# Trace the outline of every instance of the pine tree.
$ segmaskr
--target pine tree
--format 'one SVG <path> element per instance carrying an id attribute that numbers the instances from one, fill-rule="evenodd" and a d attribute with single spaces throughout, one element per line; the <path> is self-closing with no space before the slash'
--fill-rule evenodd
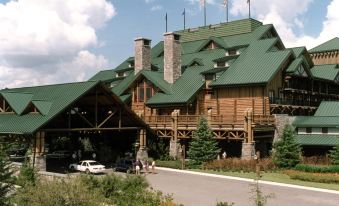
<path id="1" fill-rule="evenodd" d="M 217 141 L 213 138 L 213 134 L 208 125 L 207 120 L 203 117 L 201 117 L 199 121 L 197 130 L 194 134 L 193 139 L 190 143 L 190 146 L 188 151 L 188 155 L 190 159 L 190 165 L 195 166 L 201 165 L 202 163 L 210 161 L 216 159 L 218 154 L 220 153 L 220 150 L 217 145 L 218 145 Z"/>
<path id="2" fill-rule="evenodd" d="M 339 145 L 337 145 L 337 146 L 332 149 L 334 150 L 330 150 L 331 164 L 335 165 L 339 165 Z"/>
<path id="3" fill-rule="evenodd" d="M 289 168 L 293 167 L 300 162 L 300 154 L 301 150 L 299 145 L 296 141 L 294 137 L 293 129 L 290 125 L 286 125 L 283 131 L 283 134 L 278 141 L 274 144 L 274 148 L 273 161 L 278 167 L 285 168 Z"/>
<path id="4" fill-rule="evenodd" d="M 8 144 L 4 143 L 0 140 L 0 205 L 8 205 L 8 199 L 7 195 L 10 190 L 11 190 L 12 186 L 11 182 L 12 178 L 12 174 L 13 172 L 11 171 L 10 162 L 7 154 Z"/>

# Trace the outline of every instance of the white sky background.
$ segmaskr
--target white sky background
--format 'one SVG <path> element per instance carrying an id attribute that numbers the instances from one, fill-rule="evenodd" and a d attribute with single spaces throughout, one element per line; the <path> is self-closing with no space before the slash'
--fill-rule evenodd
<path id="1" fill-rule="evenodd" d="M 107 23 L 113 19 L 117 12 L 110 0 L 18 0 L 0 4 L 0 88 L 9 88 L 36 85 L 87 80 L 93 74 L 109 65 L 109 59 L 97 52 L 93 53 L 89 51 L 93 48 L 98 48 L 106 46 L 98 37 L 97 32 L 106 28 Z M 310 15 L 310 4 L 316 4 L 319 0 L 252 0 L 252 17 L 267 23 L 273 23 L 286 47 L 305 46 L 309 49 L 334 37 L 339 35 L 339 0 L 332 0 L 327 7 L 326 17 L 320 33 L 313 37 L 303 32 L 304 22 L 307 21 L 306 14 Z M 232 0 L 230 4 L 230 15 L 246 18 L 248 14 L 247 0 Z M 152 10 L 167 10 L 171 1 L 165 0 L 144 0 L 144 4 Z M 207 5 L 218 8 L 224 0 L 207 0 Z M 197 6 L 201 0 L 181 0 L 185 2 Z M 125 44 L 134 44 L 131 39 Z"/>

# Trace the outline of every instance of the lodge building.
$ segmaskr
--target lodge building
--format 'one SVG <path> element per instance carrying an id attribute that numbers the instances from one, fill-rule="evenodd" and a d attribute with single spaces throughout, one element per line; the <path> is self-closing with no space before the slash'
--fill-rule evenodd
<path id="1" fill-rule="evenodd" d="M 231 22 L 165 33 L 162 41 L 153 46 L 150 39 L 139 37 L 134 40 L 135 50 L 134 54 L 112 70 L 105 70 L 96 74 L 87 82 L 61 85 L 60 95 L 50 96 L 46 99 L 44 95 L 51 86 L 32 88 L 0 90 L 0 97 L 3 107 L 0 107 L 0 119 L 7 124 L 0 123 L 0 132 L 6 134 L 26 134 L 24 129 L 31 128 L 26 132 L 41 143 L 46 136 L 52 136 L 61 133 L 78 137 L 80 133 L 85 131 L 94 132 L 105 134 L 108 139 L 113 135 L 123 136 L 115 131 L 130 131 L 128 135 L 134 136 L 129 144 L 136 140 L 140 145 L 140 154 L 144 154 L 147 149 L 147 141 L 154 136 L 168 140 L 171 156 L 176 157 L 180 156 L 180 148 L 185 144 L 186 150 L 196 128 L 198 120 L 202 115 L 207 119 L 215 137 L 222 149 L 232 156 L 239 156 L 250 159 L 258 149 L 264 156 L 269 155 L 273 140 L 278 137 L 284 125 L 292 123 L 295 116 L 312 116 L 322 101 L 339 101 L 338 64 L 339 39 L 335 38 L 309 51 L 304 47 L 286 48 L 273 25 L 260 22 L 254 19 L 244 19 Z M 27 128 L 16 125 L 13 121 L 23 120 L 41 122 L 32 126 L 26 122 Z M 68 87 L 73 88 L 73 99 L 67 99 L 61 91 L 69 91 Z M 63 106 L 54 108 L 58 103 L 52 103 L 64 98 Z M 50 122 L 61 122 L 62 128 Z M 90 84 L 88 88 L 84 90 L 86 84 Z M 16 103 L 23 99 L 25 103 Z M 78 93 L 77 87 L 83 92 Z"/>

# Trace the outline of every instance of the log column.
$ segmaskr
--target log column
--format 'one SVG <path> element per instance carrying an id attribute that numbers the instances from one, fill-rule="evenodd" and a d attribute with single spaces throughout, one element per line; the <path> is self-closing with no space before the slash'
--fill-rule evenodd
<path id="1" fill-rule="evenodd" d="M 247 133 L 247 137 L 242 144 L 242 153 L 241 158 L 244 159 L 253 159 L 255 155 L 255 143 L 253 140 L 253 131 L 252 127 L 253 115 L 253 110 L 250 108 L 245 111 L 244 120 L 244 129 Z"/>
<path id="2" fill-rule="evenodd" d="M 36 169 L 37 168 L 40 171 L 46 171 L 46 157 L 44 153 L 45 147 L 44 149 L 45 139 L 45 132 L 41 131 L 39 131 L 35 134 L 34 138 L 32 152 L 33 152 L 32 157 L 32 163 Z"/>
<path id="3" fill-rule="evenodd" d="M 144 160 L 148 158 L 147 146 L 146 131 L 145 129 L 140 129 L 138 133 L 139 141 L 140 145 L 139 149 L 137 153 L 137 157 L 136 157 L 137 159 Z"/>
<path id="4" fill-rule="evenodd" d="M 178 124 L 178 120 L 179 112 L 178 110 L 174 110 L 171 114 L 172 120 L 172 135 L 170 143 L 170 156 L 174 158 L 175 160 L 178 156 L 178 154 L 180 146 L 178 142 Z"/>

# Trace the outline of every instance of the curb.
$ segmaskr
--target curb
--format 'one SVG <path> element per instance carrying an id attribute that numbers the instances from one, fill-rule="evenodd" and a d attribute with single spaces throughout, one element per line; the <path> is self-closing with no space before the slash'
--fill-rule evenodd
<path id="1" fill-rule="evenodd" d="M 196 175 L 209 177 L 213 177 L 217 178 L 234 180 L 248 182 L 252 182 L 252 183 L 256 180 L 245 178 L 237 177 L 221 175 L 205 173 L 201 172 L 190 171 L 186 170 L 181 170 L 169 168 L 161 167 L 157 167 L 158 170 L 168 171 L 173 172 Z M 268 185 L 284 187 L 299 189 L 312 191 L 328 193 L 334 194 L 338 194 L 339 196 L 339 191 L 334 190 L 317 188 L 313 187 L 304 186 L 294 185 L 290 184 L 273 182 L 269 181 L 259 180 L 259 183 Z"/>

